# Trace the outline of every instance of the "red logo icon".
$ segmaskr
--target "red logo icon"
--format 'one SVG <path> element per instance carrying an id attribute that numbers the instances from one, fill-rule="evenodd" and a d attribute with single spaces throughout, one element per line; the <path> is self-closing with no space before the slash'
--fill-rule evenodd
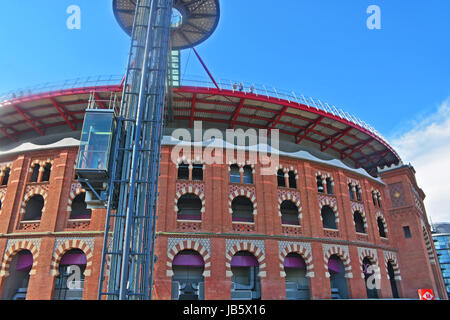
<path id="1" fill-rule="evenodd" d="M 432 289 L 419 289 L 418 291 L 420 300 L 434 300 L 434 296 L 433 291 Z"/>

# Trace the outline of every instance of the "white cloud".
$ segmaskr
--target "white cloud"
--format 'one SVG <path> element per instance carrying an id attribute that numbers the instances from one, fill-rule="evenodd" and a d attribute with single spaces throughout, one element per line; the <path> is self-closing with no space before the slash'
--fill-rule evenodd
<path id="1" fill-rule="evenodd" d="M 418 184 L 424 191 L 426 195 L 425 204 L 428 215 L 432 217 L 433 222 L 450 222 L 450 208 L 449 204 L 450 200 L 450 98 L 442 103 L 437 112 L 421 119 L 414 124 L 412 129 L 396 138 L 392 139 L 392 144 L 398 152 L 404 163 L 411 163 L 416 170 L 416 176 Z"/>

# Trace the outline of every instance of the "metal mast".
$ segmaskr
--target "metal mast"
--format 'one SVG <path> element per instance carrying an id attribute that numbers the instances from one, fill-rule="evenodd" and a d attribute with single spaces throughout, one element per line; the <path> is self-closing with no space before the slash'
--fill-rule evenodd
<path id="1" fill-rule="evenodd" d="M 152 295 L 156 216 L 158 193 L 159 168 L 164 117 L 166 104 L 168 61 L 171 47 L 175 50 L 190 47 L 203 41 L 210 36 L 217 26 L 219 17 L 219 4 L 217 0 L 112 0 L 116 17 L 120 24 L 131 37 L 131 44 L 127 72 L 124 83 L 120 115 L 117 120 L 111 155 L 112 161 L 108 193 L 108 206 L 102 257 L 98 298 L 126 300 L 138 299 L 142 300 L 151 299 Z M 171 21 L 173 6 L 181 13 L 184 21 L 171 26 Z"/>

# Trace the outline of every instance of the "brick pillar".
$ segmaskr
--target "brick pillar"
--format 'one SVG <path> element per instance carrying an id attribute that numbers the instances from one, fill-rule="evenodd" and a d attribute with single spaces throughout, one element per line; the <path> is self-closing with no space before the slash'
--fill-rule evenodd
<path id="1" fill-rule="evenodd" d="M 385 265 L 383 250 L 379 249 L 380 250 L 377 250 L 378 261 L 378 265 L 380 269 L 380 284 L 381 288 L 378 291 L 380 298 L 385 298 L 389 299 L 393 297 L 390 282 L 388 278 L 388 274 Z"/>
<path id="2" fill-rule="evenodd" d="M 30 276 L 26 300 L 51 300 L 53 295 L 55 276 L 51 275 L 50 270 L 51 263 L 55 241 L 55 238 L 51 237 L 43 237 L 41 241 L 37 265 L 36 268 L 36 274 Z"/>
<path id="3" fill-rule="evenodd" d="M 153 295 L 153 299 L 158 300 L 171 300 L 171 283 L 172 277 L 167 275 L 167 263 L 168 259 L 167 255 L 168 241 L 167 237 L 163 236 L 157 236 L 156 241 L 155 251 L 157 258 L 157 260 L 154 266 L 154 274 Z"/>
<path id="4" fill-rule="evenodd" d="M 311 294 L 310 297 L 312 300 L 323 299 L 331 299 L 331 288 L 330 279 L 326 277 L 326 273 L 328 272 L 328 268 L 325 268 L 325 262 L 324 260 L 322 244 L 314 242 L 315 243 L 311 243 L 312 250 L 312 254 L 314 269 L 314 277 L 310 278 L 310 290 Z"/>
<path id="5" fill-rule="evenodd" d="M 231 300 L 231 278 L 226 277 L 226 267 L 225 260 L 226 246 L 225 248 L 226 243 L 225 239 L 221 238 L 210 238 L 211 276 L 206 278 L 205 279 L 205 300 Z"/>
<path id="6" fill-rule="evenodd" d="M 357 240 L 354 222 L 353 221 L 353 213 L 351 208 L 350 197 L 348 191 L 347 178 L 344 172 L 338 170 L 337 174 L 337 178 L 335 192 L 337 198 L 339 217 L 339 224 L 338 226 L 340 234 L 340 237 L 350 241 L 355 241 Z"/>
<path id="7" fill-rule="evenodd" d="M 207 192 L 206 197 L 206 210 L 205 215 L 211 216 L 212 224 L 211 229 L 213 233 L 229 232 L 232 228 L 232 216 L 229 211 L 228 204 L 229 199 L 227 175 L 228 171 L 226 166 L 216 164 L 208 165 L 208 171 L 210 174 L 207 185 L 205 184 Z"/>
<path id="8" fill-rule="evenodd" d="M 265 259 L 266 267 L 266 276 L 261 278 L 261 292 L 263 300 L 279 300 L 286 299 L 285 279 L 280 276 L 280 269 L 278 255 L 276 254 L 272 254 L 268 255 L 267 253 L 278 253 L 278 241 L 274 240 L 265 240 L 265 247 L 266 255 Z"/>
<path id="9" fill-rule="evenodd" d="M 304 163 L 304 165 L 298 167 L 299 175 L 299 190 L 304 190 L 307 192 L 301 192 L 302 200 L 303 224 L 302 228 L 304 236 L 323 237 L 323 226 L 319 210 L 318 199 L 318 195 L 315 178 L 315 169 L 308 163 Z M 322 248 L 320 248 L 320 252 L 322 252 Z"/>
<path id="10" fill-rule="evenodd" d="M 103 246 L 103 242 L 104 238 L 101 236 L 97 236 L 94 240 L 94 247 L 91 273 L 88 275 L 85 274 L 85 281 L 83 289 L 83 300 L 97 300 L 98 296 L 98 292 L 100 275 L 101 270 L 100 269 L 102 256 Z"/>
<path id="11" fill-rule="evenodd" d="M 352 269 L 352 273 L 353 277 L 351 278 L 347 278 L 348 287 L 349 291 L 349 295 L 350 299 L 367 299 L 366 285 L 363 277 L 362 279 L 362 272 L 361 267 L 359 264 L 359 259 L 357 247 L 353 246 L 349 246 L 349 256 Z"/>
<path id="12" fill-rule="evenodd" d="M 278 214 L 278 202 L 276 181 L 273 175 L 264 175 L 257 174 L 255 177 L 255 184 L 257 207 L 258 214 L 255 218 L 256 226 L 256 232 L 259 234 L 273 235 L 282 233 L 281 224 L 281 220 Z"/>

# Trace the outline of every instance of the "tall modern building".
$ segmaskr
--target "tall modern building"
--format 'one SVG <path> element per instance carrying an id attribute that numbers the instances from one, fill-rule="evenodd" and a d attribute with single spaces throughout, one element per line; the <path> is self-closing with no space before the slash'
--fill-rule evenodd
<path id="1" fill-rule="evenodd" d="M 433 231 L 432 236 L 440 266 L 445 284 L 448 297 L 450 298 L 450 223 L 437 223 L 433 225 Z"/>

